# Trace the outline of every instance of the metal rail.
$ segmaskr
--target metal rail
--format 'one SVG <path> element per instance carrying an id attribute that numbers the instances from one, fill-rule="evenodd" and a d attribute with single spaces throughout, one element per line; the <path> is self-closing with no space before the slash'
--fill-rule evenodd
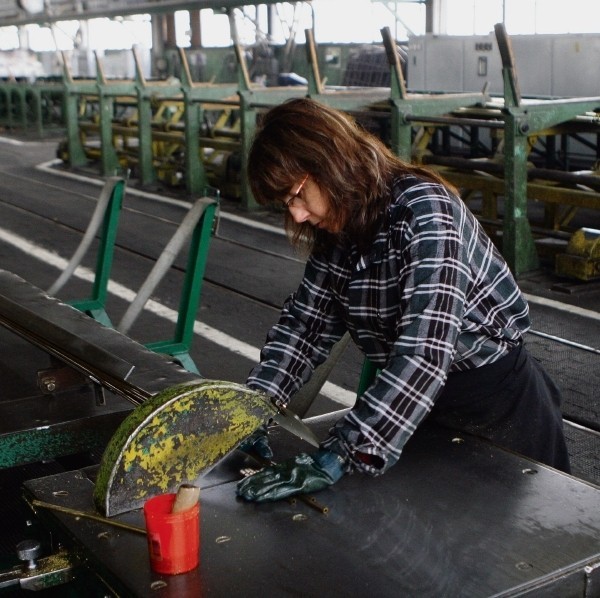
<path id="1" fill-rule="evenodd" d="M 529 329 L 528 333 L 551 340 L 555 341 L 561 344 L 584 350 L 590 352 L 600 355 L 600 349 L 565 339 L 557 336 L 542 332 Z"/>
<path id="2" fill-rule="evenodd" d="M 99 323 L 76 309 L 49 296 L 39 289 L 12 273 L 0 269 L 0 324 L 35 345 L 72 367 L 94 382 L 116 393 L 135 405 L 139 405 L 162 390 L 174 385 L 201 381 L 200 376 L 188 372 L 163 356 L 151 351 L 129 338 Z"/>

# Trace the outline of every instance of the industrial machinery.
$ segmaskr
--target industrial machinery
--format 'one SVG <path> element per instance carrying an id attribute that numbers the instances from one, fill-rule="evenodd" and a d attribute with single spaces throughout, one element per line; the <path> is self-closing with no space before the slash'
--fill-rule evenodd
<path id="1" fill-rule="evenodd" d="M 65 60 L 66 115 L 67 139 L 59 146 L 58 155 L 72 167 L 80 167 L 92 162 L 100 163 L 102 176 L 112 176 L 122 169 L 131 170 L 141 185 L 146 186 L 161 181 L 167 184 L 183 186 L 190 195 L 200 195 L 209 183 L 215 182 L 215 152 L 227 152 L 226 161 L 240 146 L 228 133 L 227 121 L 223 122 L 221 114 L 231 114 L 232 107 L 236 107 L 236 86 L 227 84 L 196 83 L 192 81 L 185 53 L 180 50 L 183 79 L 154 82 L 146 81 L 136 53 L 136 80 L 109 80 L 104 74 L 101 62 L 97 57 L 97 76 L 95 80 L 79 80 L 72 77 Z M 213 175 L 208 176 L 204 166 L 204 156 L 212 166 Z"/>
<path id="2" fill-rule="evenodd" d="M 53 371 L 56 387 L 39 408 L 48 416 L 78 387 L 57 374 L 67 368 L 79 373 L 78 384 L 91 383 L 127 400 L 100 463 L 24 482 L 24 499 L 46 531 L 51 531 L 50 541 L 30 538 L 18 544 L 17 552 L 23 563 L 0 573 L 0 593 L 17 588 L 84 592 L 88 595 L 133 596 L 233 595 L 264 596 L 265 584 L 276 595 L 337 596 L 375 592 L 379 596 L 415 595 L 526 596 L 541 592 L 550 596 L 595 596 L 600 572 L 600 489 L 469 436 L 427 425 L 410 440 L 401 463 L 379 479 L 348 475 L 334 487 L 314 496 L 262 505 L 247 504 L 235 497 L 235 485 L 242 472 L 261 466 L 250 456 L 234 449 L 242 438 L 272 416 L 279 422 L 271 430 L 272 443 L 280 459 L 307 449 L 303 440 L 287 433 L 283 426 L 307 440 L 322 437 L 340 412 L 300 422 L 258 394 L 232 383 L 201 380 L 166 359 L 40 291 L 22 279 L 4 271 L 0 273 L 0 333 L 8 344 L 21 337 L 64 364 Z M 187 573 L 168 577 L 151 571 L 141 505 L 146 498 L 171 490 L 190 478 L 201 487 L 200 566 Z M 41 428 L 29 420 L 29 433 L 37 436 L 39 455 L 49 456 L 57 437 L 57 423 L 48 422 Z M 3 456 L 25 441 L 24 429 L 3 435 Z M 90 423 L 97 428 L 100 416 L 89 413 Z M 62 424 L 63 431 L 78 425 L 67 421 Z"/>
<path id="3" fill-rule="evenodd" d="M 373 479 L 353 474 L 321 493 L 264 505 L 248 504 L 235 497 L 235 486 L 242 476 L 264 463 L 236 449 L 242 437 L 273 416 L 270 434 L 277 461 L 310 449 L 306 442 L 318 442 L 344 411 L 336 411 L 302 421 L 242 386 L 222 380 L 208 380 L 180 366 L 172 356 L 159 355 L 84 313 L 103 319 L 102 311 L 84 300 L 74 308 L 5 270 L 0 273 L 0 337 L 6 358 L 2 362 L 3 397 L 0 406 L 3 468 L 11 472 L 41 460 L 59 463 L 73 454 L 92 453 L 95 458 L 25 477 L 21 487 L 29 525 L 18 539 L 15 554 L 23 563 L 6 565 L 0 576 L 0 595 L 18 588 L 44 590 L 62 595 L 135 596 L 237 595 L 262 596 L 267 586 L 275 595 L 378 595 L 561 596 L 596 596 L 600 566 L 600 489 L 593 483 L 561 473 L 467 435 L 431 426 L 421 427 L 406 447 L 400 462 L 385 475 Z M 186 574 L 167 576 L 152 572 L 141 506 L 146 499 L 190 481 L 201 488 L 200 565 Z"/>
<path id="4" fill-rule="evenodd" d="M 556 256 L 556 269 L 558 274 L 566 276 L 574 276 L 582 280 L 597 280 L 600 276 L 600 231 L 595 229 L 585 228 L 581 228 L 571 235 L 566 251 Z"/>
<path id="5" fill-rule="evenodd" d="M 55 134 L 60 134 L 64 129 L 65 118 L 64 103 L 64 87 L 59 79 L 51 77 L 37 77 L 33 82 L 24 78 L 6 77 L 0 81 L 0 126 L 10 131 L 18 130 L 23 134 L 43 138 Z"/>
<path id="6" fill-rule="evenodd" d="M 183 483 L 193 481 L 213 466 L 259 426 L 271 419 L 314 443 L 312 433 L 286 410 L 273 404 L 267 397 L 242 386 L 226 382 L 204 380 L 182 368 L 176 362 L 146 348 L 70 306 L 55 299 L 11 273 L 2 270 L 0 274 L 0 323 L 4 346 L 23 352 L 19 337 L 43 352 L 33 354 L 33 362 L 44 366 L 49 357 L 49 366 L 38 371 L 38 387 L 43 396 L 14 402 L 6 399 L 2 402 L 3 428 L 1 436 L 3 467 L 10 467 L 30 462 L 62 457 L 85 450 L 101 449 L 104 453 L 95 482 L 95 507 L 104 518 L 138 509 L 148 497 L 175 490 Z M 0 573 L 0 588 L 18 586 L 22 577 L 27 578 L 23 587 L 34 587 L 36 582 L 18 571 Z M 71 578 L 62 574 L 66 561 L 58 557 L 59 570 L 45 571 L 38 581 L 43 587 Z M 30 561 L 29 574 L 35 567 L 36 552 L 22 547 L 18 550 Z M 27 362 L 32 359 L 30 349 L 23 355 Z M 104 391 L 112 393 L 108 402 Z"/>
<path id="7" fill-rule="evenodd" d="M 239 198 L 248 211 L 257 207 L 245 181 L 245 158 L 260 112 L 291 97 L 307 96 L 350 113 L 382 137 L 399 156 L 438 169 L 455 186 L 492 236 L 517 277 L 537 268 L 541 260 L 565 252 L 571 233 L 587 224 L 581 214 L 598 210 L 599 96 L 581 97 L 581 92 L 593 92 L 594 76 L 577 83 L 583 59 L 593 65 L 599 42 L 595 36 L 518 36 L 512 41 L 501 24 L 496 27 L 495 36 L 450 39 L 427 36 L 410 40 L 407 55 L 391 37 L 388 29 L 381 30 L 389 75 L 381 86 L 356 86 L 361 77 L 346 78 L 352 85 L 325 85 L 318 59 L 332 60 L 333 48 L 320 53 L 310 29 L 305 32 L 305 62 L 293 64 L 307 78 L 294 80 L 295 85 L 265 85 L 254 81 L 247 64 L 248 51 L 239 45 L 233 20 L 232 36 L 238 79 L 237 83 L 194 82 L 185 51 L 179 50 L 178 78 L 147 81 L 134 51 L 136 77 L 130 80 L 108 78 L 98 57 L 96 79 L 79 79 L 72 77 L 66 59 L 60 92 L 39 86 L 0 85 L 0 116 L 13 123 L 26 113 L 39 114 L 40 106 L 50 105 L 48 98 L 60 98 L 67 134 L 57 154 L 70 168 L 94 168 L 105 178 L 129 169 L 141 187 L 163 184 L 181 189 L 187 196 L 199 196 L 207 185 L 218 188 L 225 197 Z M 539 46 L 545 49 L 542 55 L 553 57 L 546 78 L 531 68 L 530 55 L 540 55 Z M 44 119 L 39 115 L 28 126 L 42 127 Z M 562 275 L 577 277 L 577 272 L 561 270 Z M 580 67 L 569 69 L 569 60 Z"/>
<path id="8" fill-rule="evenodd" d="M 573 231 L 572 222 L 579 210 L 599 210 L 598 161 L 599 149 L 597 145 L 600 107 L 600 97 L 573 97 L 553 99 L 546 97 L 523 97 L 517 74 L 517 65 L 511 41 L 500 23 L 496 28 L 496 40 L 473 41 L 477 52 L 468 58 L 469 66 L 477 56 L 486 66 L 483 76 L 487 74 L 487 59 L 501 59 L 504 91 L 502 101 L 492 98 L 480 107 L 458 109 L 439 119 L 423 118 L 420 134 L 415 137 L 412 154 L 414 158 L 437 169 L 460 189 L 463 196 L 501 246 L 505 257 L 517 275 L 536 268 L 547 237 L 563 240 L 563 245 L 551 244 L 547 247 L 564 251 L 569 236 Z M 415 44 L 413 66 L 417 80 L 426 83 L 418 76 L 426 55 L 434 64 L 434 57 L 427 54 L 423 40 Z M 521 40 L 521 58 L 527 54 L 522 50 L 531 46 L 533 39 Z M 456 79 L 459 88 L 463 83 L 468 90 L 474 82 Z M 580 152 L 575 154 L 569 150 L 576 145 Z M 497 44 L 498 56 L 492 53 Z M 448 50 L 449 41 L 442 46 Z"/>
<path id="9" fill-rule="evenodd" d="M 335 411 L 301 421 L 260 394 L 232 382 L 205 379 L 83 313 L 85 302 L 77 310 L 7 271 L 0 271 L 0 342 L 11 359 L 2 364 L 4 391 L 0 402 L 2 467 L 7 469 L 91 451 L 98 458 L 28 478 L 22 484 L 23 504 L 32 523 L 17 544 L 14 555 L 22 561 L 0 571 L 0 595 L 19 589 L 57 592 L 63 595 L 134 596 L 238 595 L 263 596 L 266 584 L 276 595 L 343 596 L 350 594 L 507 596 L 596 596 L 600 566 L 600 488 L 462 433 L 429 425 L 421 426 L 405 448 L 401 461 L 382 477 L 347 476 L 327 491 L 269 504 L 248 504 L 235 497 L 235 486 L 242 476 L 262 466 L 264 462 L 236 449 L 249 432 L 273 417 L 269 435 L 278 461 L 307 450 L 321 439 L 344 411 Z M 188 573 L 168 577 L 152 571 L 142 509 L 145 500 L 189 482 L 200 487 L 200 565 Z"/>
<path id="10" fill-rule="evenodd" d="M 312 31 L 306 30 L 305 78 L 285 87 L 257 85 L 247 68 L 245 51 L 234 41 L 232 51 L 239 81 L 225 84 L 193 80 L 185 51 L 177 52 L 178 78 L 146 80 L 134 51 L 135 77 L 130 80 L 108 78 L 98 57 L 95 79 L 74 78 L 65 60 L 62 81 L 6 81 L 0 84 L 0 125 L 45 134 L 58 123 L 67 130 L 57 154 L 72 169 L 90 169 L 115 183 L 108 200 L 93 298 L 66 303 L 9 272 L 0 270 L 0 341 L 8 357 L 2 367 L 0 459 L 3 469 L 64 460 L 83 453 L 93 456 L 87 462 L 26 478 L 21 491 L 32 524 L 14 550 L 22 564 L 0 570 L 0 595 L 21 589 L 96 596 L 346 596 L 350 594 L 383 596 L 600 596 L 600 488 L 593 483 L 566 475 L 470 436 L 430 425 L 423 426 L 407 445 L 400 463 L 381 477 L 348 476 L 319 494 L 264 505 L 246 504 L 234 496 L 237 480 L 265 463 L 237 449 L 241 440 L 268 420 L 276 459 L 286 459 L 317 443 L 344 411 L 302 420 L 240 384 L 202 378 L 188 354 L 206 250 L 201 247 L 212 225 L 215 205 L 191 242 L 199 259 L 189 261 L 175 340 L 140 345 L 112 326 L 104 302 L 124 178 L 113 176 L 129 170 L 142 188 L 163 184 L 199 197 L 209 183 L 250 210 L 257 208 L 245 182 L 245 156 L 260 112 L 291 97 L 307 96 L 349 112 L 378 133 L 402 157 L 434 167 L 455 184 L 502 250 L 517 276 L 536 267 L 546 238 L 560 239 L 568 250 L 556 259 L 559 273 L 590 281 L 598 277 L 599 231 L 571 228 L 581 210 L 598 210 L 598 121 L 600 98 L 543 89 L 537 95 L 572 95 L 567 98 L 527 97 L 520 92 L 510 40 L 501 26 L 495 36 L 475 41 L 477 84 L 497 69 L 500 77 L 489 86 L 428 88 L 407 66 L 388 30 L 382 30 L 386 84 L 367 87 L 363 78 L 347 79 L 342 86 L 325 84 Z M 151 571 L 142 508 L 146 499 L 189 482 L 201 487 L 200 566 L 189 573 L 168 577 Z M 414 39 L 407 65 L 420 67 L 427 50 Z M 584 431 L 598 437 L 595 426 Z"/>
<path id="11" fill-rule="evenodd" d="M 97 159 L 105 177 L 120 167 L 133 168 L 142 186 L 157 181 L 183 185 L 188 193 L 195 194 L 208 182 L 228 194 L 239 195 L 247 210 L 256 207 L 245 180 L 245 158 L 260 112 L 291 97 L 307 96 L 350 113 L 378 133 L 399 156 L 434 167 L 456 186 L 500 248 L 517 277 L 538 267 L 541 256 L 563 252 L 581 210 L 598 210 L 597 147 L 600 97 L 528 98 L 522 95 L 511 41 L 502 25 L 496 26 L 496 44 L 482 44 L 484 57 L 497 56 L 503 83 L 503 96 L 492 96 L 485 85 L 480 92 L 409 92 L 398 48 L 387 29 L 381 30 L 390 74 L 390 87 L 353 87 L 325 86 L 320 73 L 317 48 L 311 30 L 306 30 L 307 85 L 284 87 L 264 87 L 251 82 L 243 49 L 234 42 L 240 81 L 234 86 L 192 83 L 184 52 L 180 52 L 182 82 L 146 83 L 139 68 L 136 82 L 107 81 L 98 62 L 98 80 L 89 83 L 73 81 L 66 73 L 68 136 L 58 155 L 75 168 Z M 586 149 L 575 157 L 568 149 L 576 143 Z"/>

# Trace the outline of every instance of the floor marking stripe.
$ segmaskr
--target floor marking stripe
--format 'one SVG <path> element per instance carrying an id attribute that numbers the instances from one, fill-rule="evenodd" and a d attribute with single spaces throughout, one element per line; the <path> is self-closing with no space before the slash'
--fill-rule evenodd
<path id="1" fill-rule="evenodd" d="M 567 304 L 547 298 L 524 293 L 524 297 L 531 303 L 549 307 L 572 314 L 596 320 L 600 320 L 600 313 L 595 311 Z"/>
<path id="2" fill-rule="evenodd" d="M 532 303 L 548 306 L 559 310 L 593 319 L 600 319 L 600 313 L 563 303 L 555 300 L 524 293 L 525 298 Z M 50 174 L 94 184 L 98 186 L 103 186 L 104 182 L 101 180 L 56 169 L 56 165 L 63 162 L 58 159 L 54 159 L 38 165 L 36 168 Z M 221 210 L 220 217 L 238 223 L 251 227 L 281 235 L 285 235 L 285 231 L 277 227 L 270 225 L 254 221 L 239 215 L 230 214 Z M 127 193 L 154 200 L 155 201 L 176 206 L 181 207 L 187 210 L 190 206 L 189 202 L 166 197 L 156 194 L 146 192 L 132 188 L 127 187 Z"/>

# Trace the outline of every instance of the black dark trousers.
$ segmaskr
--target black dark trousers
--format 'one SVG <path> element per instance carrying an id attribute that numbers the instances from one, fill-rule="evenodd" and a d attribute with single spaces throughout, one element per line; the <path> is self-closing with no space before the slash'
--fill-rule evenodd
<path id="1" fill-rule="evenodd" d="M 499 445 L 568 473 L 570 469 L 569 458 L 564 438 L 562 416 L 560 408 L 561 392 L 539 363 L 521 346 L 512 350 L 508 355 L 494 363 L 469 371 L 450 374 L 446 384 L 435 405 L 430 417 L 437 423 L 486 438 Z"/>

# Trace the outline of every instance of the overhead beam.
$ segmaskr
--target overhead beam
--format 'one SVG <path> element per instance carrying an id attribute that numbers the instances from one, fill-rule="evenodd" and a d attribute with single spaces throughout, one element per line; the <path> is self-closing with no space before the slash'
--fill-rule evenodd
<path id="1" fill-rule="evenodd" d="M 171 13 L 180 10 L 192 10 L 211 9 L 215 10 L 230 9 L 245 6 L 252 6 L 259 3 L 245 2 L 238 0 L 162 0 L 151 2 L 117 0 L 108 4 L 98 0 L 93 0 L 86 3 L 86 8 L 82 8 L 82 3 L 75 0 L 49 0 L 41 12 L 28 12 L 21 8 L 22 2 L 15 3 L 15 10 L 8 10 L 6 5 L 0 7 L 0 27 L 33 24 L 45 25 L 59 21 L 78 20 L 87 20 L 95 18 L 127 16 L 142 14 Z M 273 0 L 261 0 L 260 4 L 278 4 Z"/>

